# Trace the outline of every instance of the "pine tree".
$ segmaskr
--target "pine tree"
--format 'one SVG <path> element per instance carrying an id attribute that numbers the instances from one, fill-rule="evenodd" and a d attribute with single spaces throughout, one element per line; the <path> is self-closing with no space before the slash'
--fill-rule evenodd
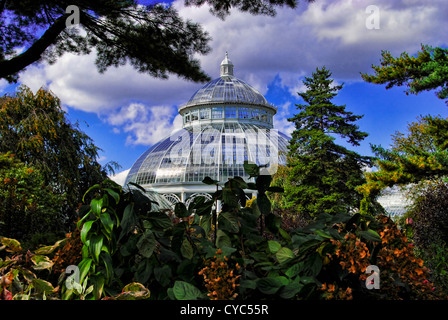
<path id="1" fill-rule="evenodd" d="M 362 78 L 369 83 L 382 84 L 386 84 L 386 90 L 396 86 L 407 86 L 406 94 L 417 94 L 421 92 L 437 89 L 436 94 L 439 99 L 448 99 L 448 49 L 423 45 L 416 56 L 409 56 L 408 52 L 403 52 L 399 57 L 394 58 L 389 51 L 382 51 L 382 60 L 379 66 L 372 66 L 374 73 L 373 75 L 361 74 Z M 444 101 L 448 104 L 448 100 Z"/>
<path id="2" fill-rule="evenodd" d="M 332 85 L 331 72 L 324 67 L 312 73 L 312 77 L 306 77 L 303 82 L 307 89 L 306 92 L 298 93 L 306 104 L 296 105 L 300 112 L 288 120 L 294 122 L 296 129 L 292 134 L 292 139 L 289 146 L 288 161 L 289 172 L 285 189 L 285 196 L 289 207 L 296 207 L 299 213 L 314 215 L 325 212 L 333 214 L 359 207 L 361 196 L 354 188 L 364 182 L 362 167 L 370 163 L 370 159 L 335 143 L 335 136 L 340 136 L 353 146 L 359 146 L 360 142 L 366 137 L 368 133 L 361 132 L 355 122 L 364 117 L 345 110 L 345 105 L 338 106 L 331 102 L 343 85 Z"/>

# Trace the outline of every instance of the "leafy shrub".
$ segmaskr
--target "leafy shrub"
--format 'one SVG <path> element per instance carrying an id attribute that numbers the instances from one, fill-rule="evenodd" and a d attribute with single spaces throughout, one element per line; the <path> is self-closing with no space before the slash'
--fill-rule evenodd
<path id="1" fill-rule="evenodd" d="M 435 290 L 434 285 L 428 281 L 430 276 L 429 271 L 423 264 L 423 260 L 416 257 L 413 251 L 413 247 L 391 219 L 385 216 L 380 216 L 374 219 L 356 215 L 343 222 L 336 223 L 335 227 L 322 232 L 329 237 L 329 242 L 322 250 L 329 259 L 324 265 L 318 279 L 323 283 L 322 290 L 326 299 L 414 299 L 436 299 L 447 296 L 440 290 Z M 380 271 L 380 290 L 367 290 L 365 282 L 368 276 L 365 272 L 369 265 L 377 265 Z"/>
<path id="2" fill-rule="evenodd" d="M 23 250 L 20 242 L 14 239 L 2 237 L 0 239 L 1 245 L 0 249 L 2 258 L 0 258 L 0 300 L 28 300 L 57 299 L 58 295 L 58 288 L 54 286 L 48 281 L 41 278 L 48 277 L 49 271 L 54 264 L 48 256 L 52 251 L 62 243 L 60 241 L 52 246 L 43 247 L 38 249 L 33 253 L 28 250 Z"/>
<path id="3" fill-rule="evenodd" d="M 64 197 L 55 193 L 51 187 L 45 185 L 43 176 L 38 170 L 19 161 L 11 153 L 0 154 L 0 234 L 8 237 L 17 239 L 21 241 L 26 239 L 30 240 L 34 234 L 54 231 L 58 229 L 60 217 L 59 209 L 64 201 Z"/>
<path id="4" fill-rule="evenodd" d="M 422 260 L 415 256 L 411 244 L 393 221 L 384 215 L 376 217 L 344 213 L 333 215 L 322 213 L 300 227 L 282 223 L 281 216 L 272 212 L 266 192 L 281 192 L 280 188 L 270 186 L 272 178 L 258 175 L 259 167 L 247 164 L 245 168 L 255 179 L 255 183 L 248 183 L 239 177 L 232 178 L 222 185 L 208 177 L 202 182 L 218 186 L 210 201 L 203 197 L 196 197 L 187 208 L 182 202 L 176 204 L 171 215 L 153 210 L 154 203 L 140 186 L 131 183 L 127 190 L 109 180 L 91 187 L 88 192 L 91 201 L 80 209 L 84 216 L 77 223 L 78 229 L 63 241 L 20 256 L 25 265 L 15 271 L 13 279 L 26 289 L 13 293 L 8 284 L 2 286 L 2 297 L 11 297 L 78 299 L 332 299 L 434 299 L 447 297 L 428 280 L 430 275 Z M 42 282 L 48 290 L 37 290 L 29 273 L 34 259 L 36 265 L 53 267 L 60 273 L 66 263 L 75 263 L 78 258 L 79 283 L 61 273 L 58 287 Z M 368 276 L 365 272 L 368 265 L 377 265 L 380 270 L 380 290 L 367 290 L 365 282 Z M 0 275 L 11 275 L 11 266 L 17 262 L 0 261 Z M 245 190 L 257 190 L 257 197 L 246 206 Z M 3 238 L 4 243 L 18 252 L 22 250 L 15 240 Z M 222 211 L 218 214 L 213 206 L 218 200 L 222 202 Z M 53 260 L 46 256 L 58 249 Z M 49 272 L 39 274 L 48 278 Z"/>
<path id="5" fill-rule="evenodd" d="M 413 240 L 416 246 L 423 250 L 430 250 L 432 244 L 442 245 L 448 243 L 448 185 L 442 181 L 436 184 L 430 184 L 421 196 L 416 199 L 408 215 L 413 219 Z"/>

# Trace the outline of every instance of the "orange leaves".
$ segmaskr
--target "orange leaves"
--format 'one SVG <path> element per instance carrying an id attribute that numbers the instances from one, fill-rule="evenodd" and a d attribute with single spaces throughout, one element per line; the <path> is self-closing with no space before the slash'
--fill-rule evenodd
<path id="1" fill-rule="evenodd" d="M 53 271 L 56 273 L 62 272 L 68 265 L 77 265 L 82 259 L 82 247 L 83 245 L 80 238 L 80 232 L 77 228 L 71 233 L 67 233 L 67 240 L 65 244 L 62 248 L 58 250 L 53 259 L 54 263 L 53 267 Z"/>
<path id="2" fill-rule="evenodd" d="M 333 284 L 329 284 L 323 283 L 320 289 L 320 290 L 324 291 L 324 295 L 326 300 L 336 299 L 341 300 L 352 300 L 353 298 L 352 293 L 352 289 L 348 286 L 345 290 L 341 288 L 340 288 Z"/>
<path id="3" fill-rule="evenodd" d="M 220 248 L 214 257 L 206 260 L 204 263 L 205 267 L 199 271 L 199 275 L 202 275 L 204 279 L 205 285 L 209 293 L 208 294 L 211 300 L 227 300 L 236 298 L 238 294 L 234 292 L 239 285 L 236 283 L 240 275 L 234 275 L 235 270 L 239 270 L 240 268 L 237 262 L 233 268 L 228 262 L 230 260 L 226 257 L 222 258 L 217 256 L 223 254 Z"/>
<path id="4" fill-rule="evenodd" d="M 335 250 L 335 254 L 339 259 L 339 263 L 343 269 L 345 269 L 352 273 L 362 272 L 370 263 L 369 260 L 370 256 L 370 252 L 365 243 L 360 240 L 355 234 L 351 233 L 347 233 L 343 242 L 331 239 L 332 244 L 337 246 L 337 249 Z"/>
<path id="5" fill-rule="evenodd" d="M 368 265 L 376 264 L 380 271 L 381 286 L 378 292 L 388 299 L 428 299 L 436 299 L 437 295 L 433 292 L 434 288 L 433 284 L 428 281 L 429 275 L 428 270 L 424 265 L 423 260 L 416 257 L 412 246 L 404 234 L 388 216 L 378 216 L 375 221 L 378 225 L 375 229 L 381 238 L 381 244 L 366 241 L 355 233 L 346 233 L 343 240 L 330 240 L 335 247 L 330 259 L 336 263 L 352 277 L 359 279 L 363 285 L 367 278 L 366 269 Z M 337 287 L 343 284 L 338 282 L 333 284 L 325 283 L 322 287 L 326 299 L 339 299 L 352 298 L 352 292 L 346 292 L 349 288 Z M 360 287 L 366 291 L 366 286 Z M 371 257 L 374 251 L 376 256 Z"/>

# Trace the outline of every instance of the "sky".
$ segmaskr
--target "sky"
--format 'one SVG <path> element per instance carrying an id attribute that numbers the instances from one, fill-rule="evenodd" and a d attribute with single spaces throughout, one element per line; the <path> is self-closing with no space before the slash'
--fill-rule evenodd
<path id="1" fill-rule="evenodd" d="M 369 84 L 362 80 L 361 73 L 373 73 L 372 65 L 379 65 L 382 50 L 387 50 L 397 57 L 404 51 L 414 56 L 423 44 L 448 47 L 447 33 L 448 25 L 448 1 L 444 0 L 317 0 L 311 4 L 301 1 L 296 9 L 278 7 L 276 17 L 256 16 L 234 10 L 224 21 L 211 14 L 207 5 L 199 7 L 186 7 L 183 1 L 178 0 L 171 2 L 182 17 L 201 24 L 212 38 L 209 44 L 212 49 L 207 55 L 197 56 L 203 69 L 213 79 L 219 76 L 219 66 L 227 51 L 234 65 L 235 76 L 245 81 L 260 91 L 268 101 L 279 108 L 274 120 L 275 128 L 289 135 L 295 128 L 287 119 L 298 112 L 296 105 L 302 103 L 297 93 L 304 91 L 303 80 L 318 68 L 325 66 L 331 71 L 335 84 L 345 84 L 333 101 L 336 105 L 346 105 L 346 110 L 365 116 L 357 122 L 361 130 L 370 134 L 359 147 L 351 148 L 363 155 L 371 155 L 370 143 L 390 147 L 391 137 L 396 131 L 405 132 L 407 125 L 419 116 L 429 114 L 448 117 L 448 106 L 431 91 L 415 95 L 405 95 L 405 86 L 386 90 L 384 85 Z M 19 84 L 25 84 L 34 91 L 44 86 L 60 98 L 69 120 L 74 123 L 78 121 L 81 129 L 88 134 L 101 149 L 99 163 L 115 161 L 122 165 L 116 181 L 123 181 L 129 168 L 145 150 L 182 125 L 177 109 L 205 84 L 190 82 L 171 74 L 168 80 L 157 79 L 138 72 L 128 65 L 108 69 L 105 73 L 98 73 L 94 64 L 95 52 L 88 55 L 65 54 L 53 65 L 44 62 L 30 66 L 20 74 Z M 0 95 L 10 92 L 15 88 L 0 79 Z M 368 9 L 373 4 L 378 11 L 373 12 Z"/>

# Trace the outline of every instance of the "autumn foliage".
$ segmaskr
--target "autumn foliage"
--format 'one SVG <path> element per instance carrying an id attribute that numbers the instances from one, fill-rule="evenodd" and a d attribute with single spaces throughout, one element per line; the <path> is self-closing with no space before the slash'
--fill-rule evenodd
<path id="1" fill-rule="evenodd" d="M 343 240 L 330 239 L 335 248 L 334 252 L 328 255 L 334 267 L 340 267 L 343 274 L 346 274 L 346 282 L 336 281 L 332 283 L 324 283 L 321 289 L 326 299 L 346 299 L 361 298 L 362 295 L 377 299 L 390 299 L 394 300 L 413 299 L 437 299 L 446 296 L 428 280 L 430 278 L 429 271 L 424 265 L 423 260 L 416 257 L 412 245 L 404 234 L 388 216 L 380 216 L 375 219 L 378 224 L 378 231 L 381 241 L 376 242 L 368 241 L 352 232 L 346 233 Z M 367 278 L 370 274 L 366 273 L 366 268 L 370 265 L 377 265 L 380 271 L 380 288 L 368 290 L 365 284 Z"/>
<path id="2" fill-rule="evenodd" d="M 214 257 L 204 261 L 204 268 L 200 270 L 199 275 L 203 275 L 205 286 L 208 291 L 208 295 L 211 300 L 230 300 L 238 297 L 237 288 L 239 285 L 237 282 L 241 275 L 236 275 L 240 267 L 237 262 L 233 267 L 229 262 L 229 258 L 220 256 L 222 255 L 221 249 L 218 249 Z"/>

